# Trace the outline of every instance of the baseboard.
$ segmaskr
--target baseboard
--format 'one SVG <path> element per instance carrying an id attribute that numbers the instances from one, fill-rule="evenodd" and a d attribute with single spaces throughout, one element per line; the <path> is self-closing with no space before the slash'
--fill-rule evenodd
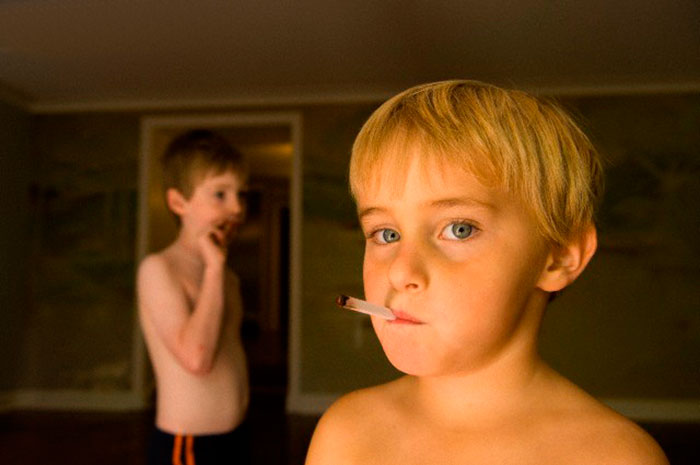
<path id="1" fill-rule="evenodd" d="M 24 111 L 29 111 L 30 100 L 27 95 L 13 88 L 2 82 L 0 82 L 0 102 L 2 102 L 11 105 Z"/>
<path id="2" fill-rule="evenodd" d="M 114 392 L 101 392 L 78 390 L 20 390 L 0 392 L 0 411 L 19 410 L 59 410 L 82 411 L 130 411 L 147 409 L 149 405 L 140 395 L 130 391 Z M 601 400 L 615 410 L 627 417 L 639 422 L 680 423 L 700 423 L 700 399 L 634 399 L 610 398 Z M 290 393 L 287 398 L 286 409 L 288 413 L 304 415 L 320 415 L 338 398 L 340 394 L 316 393 Z"/>
<path id="3" fill-rule="evenodd" d="M 601 399 L 604 403 L 625 416 L 637 422 L 680 423 L 700 423 L 700 399 L 638 399 L 610 398 L 608 399 Z M 290 393 L 287 399 L 287 412 L 292 414 L 321 415 L 340 395 L 313 393 Z"/>
<path id="4" fill-rule="evenodd" d="M 641 422 L 676 423 L 700 423 L 700 399 L 633 399 L 612 398 L 601 400 L 615 410 L 629 418 L 636 421 Z"/>
<path id="5" fill-rule="evenodd" d="M 9 392 L 1 391 L 0 392 L 0 412 L 10 410 L 12 403 L 13 396 Z"/>
<path id="6" fill-rule="evenodd" d="M 17 391 L 0 392 L 0 410 L 6 411 L 13 410 L 99 411 L 127 411 L 142 410 L 148 407 L 147 403 L 140 395 L 130 391 L 114 392 L 101 392 L 81 390 L 21 390 Z"/>

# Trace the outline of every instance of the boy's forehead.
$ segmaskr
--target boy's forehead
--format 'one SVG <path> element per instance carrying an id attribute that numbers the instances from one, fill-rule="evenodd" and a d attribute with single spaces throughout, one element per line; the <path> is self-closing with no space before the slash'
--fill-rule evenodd
<path id="1" fill-rule="evenodd" d="M 368 179 L 363 182 L 363 188 L 358 192 L 357 199 L 358 209 L 361 210 L 383 204 L 389 204 L 410 198 L 414 200 L 419 200 L 427 205 L 434 203 L 459 199 L 484 204 L 496 203 L 497 199 L 503 196 L 502 190 L 498 186 L 485 183 L 476 175 L 462 165 L 450 160 L 413 156 L 407 167 L 396 169 L 390 165 L 384 165 L 381 169 L 372 171 Z"/>
<path id="2" fill-rule="evenodd" d="M 426 148 L 421 144 L 413 142 L 409 144 L 393 144 L 385 146 L 380 155 L 367 164 L 364 174 L 364 179 L 355 180 L 362 188 L 362 192 L 370 196 L 378 194 L 382 192 L 391 196 L 398 197 L 404 195 L 406 187 L 406 181 L 409 175 L 413 176 L 420 181 L 421 188 L 426 191 L 437 190 L 451 180 L 464 177 L 477 179 L 482 183 L 492 185 L 475 171 L 464 161 L 468 156 L 445 154 L 434 149 Z"/>
<path id="3" fill-rule="evenodd" d="M 232 183 L 239 184 L 243 184 L 247 182 L 247 178 L 235 169 L 225 169 L 221 171 L 214 169 L 210 169 L 194 176 L 194 186 L 196 187 L 207 184 Z"/>

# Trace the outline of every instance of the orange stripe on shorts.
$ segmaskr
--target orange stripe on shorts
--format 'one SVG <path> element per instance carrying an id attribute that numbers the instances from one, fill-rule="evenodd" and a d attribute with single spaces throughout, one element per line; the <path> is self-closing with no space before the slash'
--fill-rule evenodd
<path id="1" fill-rule="evenodd" d="M 195 460 L 193 448 L 193 444 L 194 440 L 193 436 L 189 435 L 186 438 L 186 465 L 195 465 Z"/>
<path id="2" fill-rule="evenodd" d="M 181 457 L 182 449 L 182 435 L 177 434 L 174 439 L 173 453 L 172 458 L 172 465 L 182 465 Z"/>

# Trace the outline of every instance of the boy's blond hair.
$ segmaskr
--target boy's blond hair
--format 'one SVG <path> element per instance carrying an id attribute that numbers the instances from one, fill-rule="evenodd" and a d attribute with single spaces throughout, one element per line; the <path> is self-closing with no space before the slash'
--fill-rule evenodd
<path id="1" fill-rule="evenodd" d="M 189 199 L 198 183 L 206 176 L 210 174 L 220 174 L 227 171 L 231 171 L 245 177 L 248 171 L 242 156 L 224 137 L 209 130 L 203 129 L 193 129 L 178 136 L 168 145 L 161 159 L 164 191 L 173 188 Z"/>
<path id="2" fill-rule="evenodd" d="M 521 91 L 508 90 L 476 81 L 454 80 L 415 86 L 393 97 L 376 110 L 362 128 L 353 145 L 350 172 L 351 191 L 355 198 L 374 182 L 400 184 L 412 160 L 404 155 L 409 147 L 418 144 L 421 163 L 426 167 L 428 161 L 462 167 L 488 185 L 497 185 L 515 193 L 532 211 L 543 237 L 556 244 L 564 244 L 593 223 L 595 210 L 603 191 L 602 163 L 595 149 L 570 116 L 552 101 L 533 97 Z M 383 173 L 380 177 L 372 173 Z"/>

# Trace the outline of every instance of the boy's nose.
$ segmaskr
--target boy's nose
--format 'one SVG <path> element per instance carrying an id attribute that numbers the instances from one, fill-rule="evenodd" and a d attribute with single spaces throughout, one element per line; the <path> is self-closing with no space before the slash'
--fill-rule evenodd
<path id="1" fill-rule="evenodd" d="M 234 196 L 227 206 L 229 211 L 231 215 L 239 215 L 243 213 L 244 209 L 244 203 L 242 199 L 237 196 Z"/>
<path id="2" fill-rule="evenodd" d="M 428 286 L 429 279 L 422 253 L 419 247 L 403 243 L 397 249 L 389 268 L 389 279 L 393 287 L 400 292 L 418 292 L 423 290 Z"/>

